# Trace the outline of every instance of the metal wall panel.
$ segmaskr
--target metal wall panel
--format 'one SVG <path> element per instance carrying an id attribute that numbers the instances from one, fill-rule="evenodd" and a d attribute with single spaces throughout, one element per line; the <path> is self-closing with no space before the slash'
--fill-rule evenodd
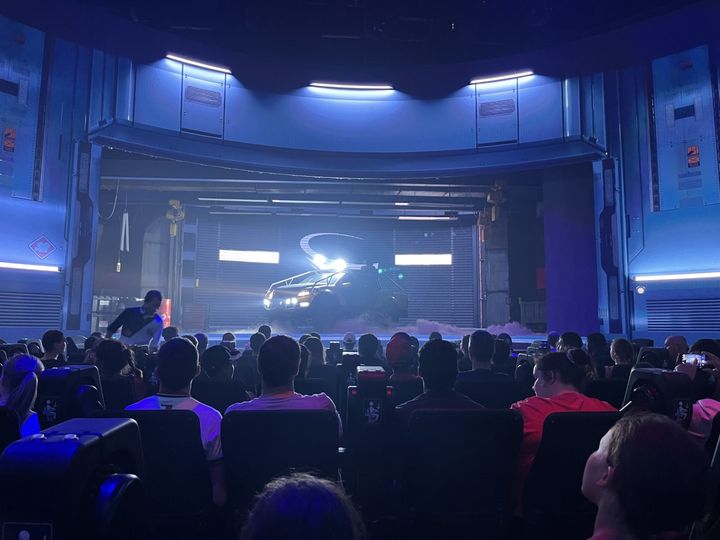
<path id="1" fill-rule="evenodd" d="M 135 100 L 134 123 L 179 132 L 181 119 L 182 65 L 168 61 L 162 61 L 151 65 L 143 65 L 137 66 L 135 85 Z"/>
<path id="2" fill-rule="evenodd" d="M 476 89 L 477 139 L 478 146 L 517 142 L 518 138 L 518 124 L 517 79 L 475 85 Z"/>

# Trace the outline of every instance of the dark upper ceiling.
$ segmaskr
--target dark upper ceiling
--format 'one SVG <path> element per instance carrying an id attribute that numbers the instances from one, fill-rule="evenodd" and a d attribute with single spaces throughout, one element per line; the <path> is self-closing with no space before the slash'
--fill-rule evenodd
<path id="1" fill-rule="evenodd" d="M 361 63 L 366 65 L 396 63 L 447 63 L 494 57 L 560 44 L 636 22 L 696 2 L 695 0 L 330 0 L 177 0 L 170 2 L 139 0 L 79 0 L 73 4 L 100 6 L 115 15 L 137 24 L 172 33 L 206 45 L 257 56 L 294 57 L 325 62 Z"/>

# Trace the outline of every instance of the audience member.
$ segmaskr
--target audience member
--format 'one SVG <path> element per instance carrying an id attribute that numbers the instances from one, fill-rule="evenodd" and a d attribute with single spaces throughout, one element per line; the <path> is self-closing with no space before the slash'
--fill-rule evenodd
<path id="1" fill-rule="evenodd" d="M 386 346 L 386 359 L 388 366 L 391 371 L 389 381 L 410 381 L 419 379 L 413 370 L 413 362 L 415 354 L 409 338 L 405 339 L 402 335 L 391 339 Z"/>
<path id="2" fill-rule="evenodd" d="M 235 336 L 232 332 L 227 332 L 223 334 L 222 339 L 220 345 L 228 349 L 232 358 L 234 362 L 240 357 L 242 353 L 237 349 L 237 345 Z"/>
<path id="3" fill-rule="evenodd" d="M 386 368 L 385 362 L 378 356 L 379 339 L 373 334 L 367 333 L 359 337 L 358 346 L 359 364 L 369 366 L 378 366 Z"/>
<path id="4" fill-rule="evenodd" d="M 552 331 L 554 332 L 549 332 L 547 336 L 548 345 L 550 346 L 552 352 L 555 352 L 557 349 L 557 345 L 559 341 L 560 337 L 560 333 Z"/>
<path id="5" fill-rule="evenodd" d="M 173 326 L 168 326 L 163 328 L 161 334 L 164 342 L 170 341 L 170 340 L 180 336 L 178 327 Z"/>
<path id="6" fill-rule="evenodd" d="M 191 410 L 198 416 L 202 442 L 210 468 L 213 491 L 213 501 L 219 506 L 224 506 L 227 497 L 224 468 L 222 464 L 222 452 L 220 432 L 222 417 L 221 413 L 191 397 L 192 380 L 200 373 L 199 357 L 197 349 L 191 342 L 183 338 L 174 338 L 163 344 L 158 353 L 158 361 L 157 374 L 160 386 L 158 393 L 129 406 L 126 410 Z"/>
<path id="7" fill-rule="evenodd" d="M 302 335 L 301 335 L 298 341 L 300 345 L 304 345 L 305 341 L 312 336 L 309 335 L 311 334 L 304 334 Z"/>
<path id="8" fill-rule="evenodd" d="M 458 357 L 458 371 L 468 371 L 472 369 L 472 364 L 469 355 L 469 346 L 470 334 L 467 334 L 462 337 L 460 344 L 460 351 Z"/>
<path id="9" fill-rule="evenodd" d="M 693 382 L 694 400 L 688 431 L 693 437 L 703 444 L 707 442 L 711 433 L 715 416 L 720 413 L 720 356 L 705 349 L 709 348 L 715 349 L 713 340 L 706 339 L 695 342 L 691 348 L 691 352 L 705 355 L 706 364 L 702 366 L 690 362 L 686 363 L 680 361 L 674 370 L 687 374 Z"/>
<path id="10" fill-rule="evenodd" d="M 225 380 L 230 380 L 233 378 L 234 368 L 229 352 L 226 348 L 219 345 L 215 345 L 208 348 L 200 357 L 200 365 L 204 374 L 210 379 Z"/>
<path id="11" fill-rule="evenodd" d="M 356 339 L 355 334 L 349 332 L 344 335 L 342 345 L 343 343 L 343 352 L 355 352 L 356 343 Z"/>
<path id="12" fill-rule="evenodd" d="M 265 340 L 269 339 L 272 335 L 272 330 L 270 326 L 266 324 L 262 325 L 258 328 L 258 333 L 262 334 L 265 338 Z"/>
<path id="13" fill-rule="evenodd" d="M 365 528 L 360 515 L 339 486 L 325 479 L 320 479 L 304 473 L 297 473 L 276 479 L 269 483 L 259 495 L 254 507 L 247 518 L 241 534 L 241 540 L 364 540 L 366 536 Z"/>
<path id="14" fill-rule="evenodd" d="M 452 389 L 458 374 L 457 367 L 457 352 L 454 345 L 447 341 L 439 339 L 429 341 L 421 348 L 419 358 L 419 367 L 424 386 L 424 392 L 413 399 L 395 407 L 396 417 L 403 422 L 407 422 L 414 411 L 421 409 L 483 409 L 484 407 Z"/>
<path id="15" fill-rule="evenodd" d="M 310 332 L 310 337 L 314 337 L 321 341 L 322 341 L 321 335 L 319 333 L 315 332 Z"/>
<path id="16" fill-rule="evenodd" d="M 675 365 L 679 359 L 678 357 L 682 354 L 688 352 L 688 343 L 684 336 L 678 335 L 672 335 L 667 337 L 664 343 L 664 346 L 668 353 L 669 359 L 672 364 Z"/>
<path id="17" fill-rule="evenodd" d="M 590 333 L 587 338 L 587 352 L 592 359 L 599 372 L 604 376 L 605 372 L 605 367 L 613 365 L 607 341 L 605 337 L 602 333 Z"/>
<path id="18" fill-rule="evenodd" d="M 119 377 L 127 377 L 132 379 L 136 396 L 141 396 L 145 395 L 145 388 L 143 380 L 143 373 L 135 365 L 133 352 L 124 344 L 118 340 L 108 339 L 100 342 L 95 348 L 96 364 L 102 378 L 112 379 Z"/>
<path id="19" fill-rule="evenodd" d="M 304 345 L 307 349 L 309 353 L 308 362 L 308 377 L 314 377 L 313 371 L 317 372 L 319 367 L 325 365 L 325 351 L 322 342 L 317 337 L 310 337 L 305 341 Z"/>
<path id="20" fill-rule="evenodd" d="M 634 350 L 631 342 L 623 338 L 618 338 L 611 341 L 610 354 L 615 366 L 606 366 L 606 377 L 611 378 L 619 378 L 627 380 L 634 365 L 635 361 L 634 354 Z"/>
<path id="21" fill-rule="evenodd" d="M 63 332 L 56 330 L 49 330 L 43 334 L 41 341 L 44 351 L 45 351 L 41 359 L 45 368 L 59 367 L 66 364 L 64 354 L 67 346 Z"/>
<path id="22" fill-rule="evenodd" d="M 512 351 L 513 345 L 513 341 L 511 336 L 507 333 L 501 333 L 495 338 L 497 339 L 506 342 L 510 350 L 511 351 Z"/>
<path id="23" fill-rule="evenodd" d="M 183 338 L 188 340 L 189 341 L 197 348 L 199 343 L 197 338 L 194 335 L 190 334 L 186 334 L 182 336 Z"/>
<path id="24" fill-rule="evenodd" d="M 566 355 L 580 368 L 581 368 L 584 374 L 584 378 L 582 384 L 579 388 L 580 390 L 584 390 L 585 385 L 588 381 L 597 380 L 598 378 L 598 374 L 596 366 L 593 360 L 587 352 L 582 349 L 571 349 L 566 352 Z"/>
<path id="25" fill-rule="evenodd" d="M 32 410 L 37 396 L 38 380 L 40 374 L 44 369 L 43 363 L 33 355 L 21 354 L 11 358 L 4 363 L 0 380 L 0 406 L 4 406 L 15 411 L 18 417 L 20 432 L 20 436 L 24 437 L 40 432 L 40 426 L 37 414 Z"/>
<path id="26" fill-rule="evenodd" d="M 497 338 L 494 342 L 494 350 L 491 362 L 492 369 L 494 373 L 512 377 L 514 375 L 515 367 L 511 354 L 511 348 L 507 341 Z"/>
<path id="27" fill-rule="evenodd" d="M 565 332 L 561 334 L 557 342 L 557 352 L 565 352 L 571 349 L 583 349 L 583 342 L 581 336 L 575 332 Z"/>
<path id="28" fill-rule="evenodd" d="M 83 363 L 88 364 L 94 365 L 98 362 L 95 353 L 95 348 L 104 338 L 92 335 L 85 339 L 83 351 L 84 351 Z"/>
<path id="29" fill-rule="evenodd" d="M 520 412 L 523 418 L 523 438 L 518 458 L 515 487 L 515 494 L 518 505 L 525 479 L 533 462 L 542 437 L 543 425 L 548 415 L 557 412 L 585 412 L 616 411 L 613 406 L 603 401 L 583 395 L 580 390 L 584 383 L 585 375 L 584 367 L 576 365 L 570 354 L 557 352 L 545 355 L 537 361 L 534 370 L 535 382 L 533 389 L 536 395 L 513 404 L 511 408 Z"/>
<path id="30" fill-rule="evenodd" d="M 639 414 L 622 418 L 602 439 L 598 449 L 587 459 L 582 484 L 582 493 L 598 507 L 592 540 L 609 540 L 620 539 L 637 540 L 655 538 L 686 538 L 692 523 L 700 517 L 704 509 L 707 490 L 708 469 L 707 458 L 703 451 L 680 426 L 665 416 L 654 414 Z"/>
<path id="31" fill-rule="evenodd" d="M 300 362 L 298 374 L 295 379 L 306 379 L 308 374 L 309 352 L 307 348 L 303 345 L 299 345 L 300 347 Z"/>
<path id="32" fill-rule="evenodd" d="M 195 333 L 195 337 L 199 345 L 197 346 L 199 354 L 201 355 L 207 350 L 208 346 L 209 338 L 206 333 Z"/>
<path id="33" fill-rule="evenodd" d="M 439 340 L 443 339 L 442 338 L 441 332 L 433 331 L 429 334 L 428 341 Z"/>
<path id="34" fill-rule="evenodd" d="M 266 339 L 264 334 L 257 332 L 249 337 L 249 347 L 242 354 L 236 353 L 234 356 L 231 351 L 231 360 L 235 365 L 234 378 L 242 382 L 242 384 L 254 394 L 257 392 L 258 383 L 257 368 L 257 360 L 259 352 Z"/>
<path id="35" fill-rule="evenodd" d="M 261 376 L 262 390 L 261 396 L 251 400 L 232 405 L 227 409 L 226 413 L 238 410 L 275 410 L 298 409 L 320 409 L 329 410 L 337 414 L 334 402 L 324 393 L 313 395 L 301 395 L 294 391 L 294 378 L 298 375 L 300 360 L 300 348 L 298 343 L 288 336 L 279 335 L 272 337 L 262 345 L 258 359 L 258 370 Z"/>
<path id="36" fill-rule="evenodd" d="M 492 369 L 492 359 L 495 348 L 495 338 L 489 333 L 483 330 L 477 330 L 471 335 L 469 343 L 469 353 L 472 365 L 472 370 L 458 373 L 458 380 L 464 381 L 481 380 L 500 378 L 504 379 L 508 377 L 501 373 L 494 373 Z"/>

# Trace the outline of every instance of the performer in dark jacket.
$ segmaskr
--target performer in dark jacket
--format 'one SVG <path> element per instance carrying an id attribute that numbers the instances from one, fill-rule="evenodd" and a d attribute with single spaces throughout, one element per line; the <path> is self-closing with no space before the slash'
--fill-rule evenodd
<path id="1" fill-rule="evenodd" d="M 159 344 L 163 327 L 163 321 L 157 313 L 162 301 L 162 294 L 156 290 L 151 290 L 145 296 L 143 306 L 127 308 L 107 327 L 106 338 L 111 338 L 114 333 L 121 329 L 119 341 L 127 345 L 146 345 L 151 344 L 152 348 L 157 348 Z"/>

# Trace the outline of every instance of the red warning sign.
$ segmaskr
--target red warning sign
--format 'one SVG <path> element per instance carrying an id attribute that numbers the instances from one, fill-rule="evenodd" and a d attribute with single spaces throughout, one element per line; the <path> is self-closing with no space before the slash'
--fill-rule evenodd
<path id="1" fill-rule="evenodd" d="M 45 259 L 51 254 L 57 250 L 57 249 L 54 245 L 48 238 L 43 235 L 32 242 L 29 246 L 35 255 L 40 259 Z"/>
<path id="2" fill-rule="evenodd" d="M 697 145 L 692 145 L 687 147 L 687 166 L 690 168 L 699 167 L 700 163 L 699 146 Z"/>

